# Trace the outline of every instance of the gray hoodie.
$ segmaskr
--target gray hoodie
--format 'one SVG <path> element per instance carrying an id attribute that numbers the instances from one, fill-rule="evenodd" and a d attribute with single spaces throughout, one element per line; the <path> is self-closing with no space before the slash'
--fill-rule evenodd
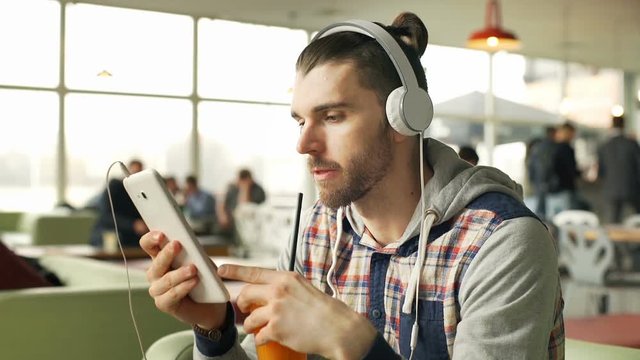
<path id="1" fill-rule="evenodd" d="M 448 281 L 450 287 L 455 282 L 457 296 L 444 301 L 444 328 L 451 329 L 446 333 L 442 355 L 457 359 L 521 358 L 526 359 L 564 358 L 564 344 L 562 314 L 562 303 L 557 266 L 557 255 L 553 239 L 543 224 L 522 205 L 521 187 L 502 172 L 492 167 L 472 166 L 459 158 L 453 149 L 433 139 L 428 139 L 426 151 L 427 161 L 435 173 L 425 186 L 424 202 L 427 215 L 423 229 L 424 240 L 417 248 L 428 249 L 448 235 L 449 246 L 456 245 L 457 235 L 450 234 L 456 226 L 473 217 L 476 222 L 485 217 L 489 219 L 476 237 L 485 236 L 469 257 L 458 263 L 445 265 L 457 270 L 456 278 Z M 224 356 L 206 357 L 194 348 L 194 359 L 255 359 L 253 336 L 248 335 L 241 345 L 237 343 Z M 408 358 L 407 340 L 388 338 L 389 344 L 379 335 L 373 349 L 366 359 L 392 358 L 391 346 Z M 421 282 L 425 283 L 429 277 L 425 269 L 433 253 L 427 250 L 424 255 L 414 254 L 415 271 L 405 284 L 408 299 L 413 299 L 414 282 L 420 273 Z M 364 228 L 362 219 L 352 205 L 330 214 L 334 220 L 346 218 L 353 232 L 362 235 Z M 404 233 L 394 246 L 400 246 L 415 240 L 420 231 L 422 212 L 419 203 Z M 331 269 L 321 281 L 312 282 L 323 291 L 332 294 Z M 296 271 L 303 273 L 302 259 L 309 256 L 311 250 L 303 246 L 298 249 Z M 449 226 L 454 225 L 444 234 L 437 233 L 438 240 L 429 239 L 430 230 Z M 318 214 L 318 204 L 308 212 L 304 224 L 309 225 Z M 289 255 L 287 250 L 280 259 L 279 269 L 287 269 Z M 337 239 L 351 238 L 343 234 L 342 221 L 338 221 Z M 416 305 L 411 301 L 405 301 L 404 308 L 410 311 Z M 425 357 L 418 351 L 414 358 Z M 420 333 L 427 333 L 430 329 L 422 329 Z"/>

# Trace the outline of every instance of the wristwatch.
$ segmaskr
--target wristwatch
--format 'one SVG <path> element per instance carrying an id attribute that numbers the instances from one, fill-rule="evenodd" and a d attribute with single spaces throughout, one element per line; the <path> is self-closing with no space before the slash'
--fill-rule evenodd
<path id="1" fill-rule="evenodd" d="M 219 329 L 213 328 L 215 329 L 206 329 L 202 328 L 196 324 L 193 324 L 193 329 L 195 333 L 202 336 L 207 338 L 212 341 L 217 342 L 219 342 L 222 337 L 222 333 Z"/>

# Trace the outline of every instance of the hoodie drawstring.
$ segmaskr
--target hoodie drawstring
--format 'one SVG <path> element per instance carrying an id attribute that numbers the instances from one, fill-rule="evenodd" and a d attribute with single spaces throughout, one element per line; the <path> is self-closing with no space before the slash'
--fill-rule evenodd
<path id="1" fill-rule="evenodd" d="M 436 212 L 430 209 L 426 211 L 426 216 L 423 221 L 421 230 L 419 235 L 418 246 L 418 253 L 416 261 L 412 270 L 407 289 L 405 293 L 405 298 L 402 307 L 402 313 L 411 314 L 412 303 L 415 305 L 415 320 L 412 327 L 410 343 L 411 354 L 410 359 L 412 359 L 415 347 L 416 347 L 418 338 L 418 330 L 419 292 L 422 269 L 424 265 L 426 257 L 426 247 L 432 225 L 437 221 L 438 216 Z"/>
<path id="2" fill-rule="evenodd" d="M 332 259 L 330 267 L 327 273 L 327 283 L 329 287 L 332 292 L 332 297 L 338 299 L 337 280 L 336 280 L 335 286 L 332 282 L 334 275 L 337 262 L 339 244 L 342 236 L 343 229 L 343 225 L 342 218 L 344 211 L 341 206 L 337 211 L 337 226 L 336 237 L 331 253 Z"/>

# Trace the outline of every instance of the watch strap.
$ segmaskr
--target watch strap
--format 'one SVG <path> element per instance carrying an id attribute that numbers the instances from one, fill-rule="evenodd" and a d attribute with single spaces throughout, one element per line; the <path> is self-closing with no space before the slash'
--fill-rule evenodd
<path id="1" fill-rule="evenodd" d="M 222 336 L 222 332 L 221 330 L 216 328 L 210 329 L 205 329 L 201 327 L 196 324 L 193 324 L 193 329 L 195 333 L 202 336 L 207 338 L 212 341 L 217 342 L 221 340 Z"/>

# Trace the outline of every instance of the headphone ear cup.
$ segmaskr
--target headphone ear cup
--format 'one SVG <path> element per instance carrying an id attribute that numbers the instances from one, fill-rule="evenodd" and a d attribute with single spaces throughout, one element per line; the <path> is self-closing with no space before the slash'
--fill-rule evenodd
<path id="1" fill-rule="evenodd" d="M 407 123 L 403 117 L 403 103 L 406 91 L 404 87 L 398 87 L 391 92 L 387 98 L 386 103 L 386 112 L 388 121 L 392 128 L 399 133 L 406 136 L 413 136 L 419 133 L 408 127 Z"/>
<path id="2" fill-rule="evenodd" d="M 421 88 L 413 88 L 408 90 L 407 90 L 402 98 L 401 111 L 402 116 L 407 128 L 412 129 L 416 135 L 417 134 L 428 128 L 433 118 L 433 104 L 428 92 Z"/>
<path id="3" fill-rule="evenodd" d="M 405 87 L 398 87 L 391 92 L 388 97 L 386 103 L 386 112 L 388 121 L 393 129 L 399 133 L 406 136 L 412 136 L 420 134 L 420 132 L 428 128 L 431 122 L 433 115 L 433 104 L 427 92 L 420 88 L 410 91 L 406 91 Z"/>

